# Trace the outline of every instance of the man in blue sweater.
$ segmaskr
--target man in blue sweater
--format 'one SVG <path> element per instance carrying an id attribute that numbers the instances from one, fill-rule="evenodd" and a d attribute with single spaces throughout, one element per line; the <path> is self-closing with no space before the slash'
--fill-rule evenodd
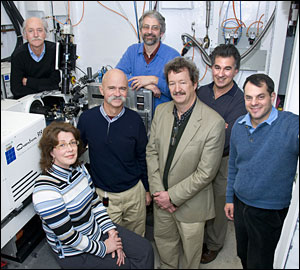
<path id="1" fill-rule="evenodd" d="M 176 50 L 166 45 L 161 43 L 161 39 L 165 32 L 166 26 L 164 17 L 158 12 L 154 10 L 151 10 L 142 15 L 139 21 L 139 29 L 144 43 L 133 44 L 129 47 L 120 60 L 116 67 L 124 72 L 129 80 L 129 84 L 133 89 L 137 90 L 143 87 L 153 92 L 154 98 L 154 110 L 158 104 L 172 100 L 168 86 L 164 74 L 164 65 L 174 58 L 181 55 Z"/>
<path id="2" fill-rule="evenodd" d="M 108 197 L 109 201 L 107 210 L 113 222 L 125 227 L 130 230 L 142 236 L 145 234 L 146 214 L 146 206 L 152 201 L 149 191 L 146 160 L 146 146 L 148 141 L 145 127 L 142 118 L 134 111 L 124 107 L 128 89 L 128 82 L 125 74 L 121 70 L 113 69 L 105 73 L 100 91 L 104 97 L 104 101 L 103 105 L 95 107 L 82 113 L 77 126 L 81 133 L 81 138 L 84 144 L 88 145 L 90 164 L 90 171 L 92 179 L 96 187 L 96 191 L 101 199 Z"/>
<path id="3" fill-rule="evenodd" d="M 245 269 L 273 269 L 274 253 L 281 234 L 282 227 L 290 205 L 293 182 L 295 177 L 299 152 L 299 116 L 289 112 L 278 111 L 272 105 L 276 96 L 274 92 L 274 82 L 270 77 L 264 74 L 254 74 L 247 78 L 243 87 L 247 114 L 238 118 L 231 131 L 228 177 L 225 211 L 227 217 L 234 221 L 237 244 L 237 252 Z"/>

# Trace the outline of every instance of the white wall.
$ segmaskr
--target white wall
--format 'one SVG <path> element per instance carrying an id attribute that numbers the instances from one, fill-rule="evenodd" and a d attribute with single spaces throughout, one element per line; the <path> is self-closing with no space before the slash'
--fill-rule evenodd
<path id="1" fill-rule="evenodd" d="M 108 65 L 115 66 L 129 45 L 137 42 L 137 38 L 129 23 L 120 16 L 106 9 L 96 2 L 85 2 L 85 14 L 82 23 L 74 28 L 75 42 L 78 46 L 78 54 L 81 58 L 76 62 L 80 68 L 86 70 L 87 66 L 91 66 L 94 72 L 103 66 Z M 165 43 L 173 47 L 180 52 L 183 47 L 181 36 L 184 33 L 193 34 L 191 28 L 192 22 L 195 22 L 195 33 L 197 38 L 204 38 L 206 34 L 205 21 L 206 23 L 206 1 L 186 1 L 185 6 L 190 8 L 182 9 L 182 2 L 165 2 L 163 1 L 158 3 L 158 9 L 166 19 L 166 32 L 162 40 Z M 242 1 L 242 19 L 247 26 L 264 14 L 263 21 L 265 26 L 277 2 Z M 211 40 L 210 48 L 206 51 L 209 53 L 212 49 L 218 45 L 218 32 L 220 21 L 220 17 L 224 18 L 228 3 L 232 1 L 224 1 L 221 12 L 221 17 L 219 14 L 222 1 L 211 1 L 212 5 L 211 8 L 210 25 L 208 33 Z M 133 1 L 128 1 L 124 2 L 119 2 L 132 24 L 136 27 L 133 5 Z M 78 22 L 82 14 L 82 2 L 72 2 L 72 10 L 76 11 L 71 14 L 73 24 Z M 199 50 L 195 48 L 195 56 L 194 60 L 199 68 L 200 72 L 200 78 L 204 75 L 206 67 L 200 56 Z M 235 79 L 241 88 L 246 77 L 257 71 L 241 71 Z M 272 37 L 269 33 L 262 41 L 262 48 L 268 51 L 271 46 Z M 103 4 L 116 11 L 120 12 L 118 2 L 104 1 Z M 210 68 L 208 71 L 201 84 L 206 84 L 212 81 Z M 137 1 L 138 5 L 138 18 L 141 16 L 143 8 L 143 1 Z M 232 3 L 228 10 L 228 17 L 233 17 Z M 266 66 L 266 73 L 269 69 L 268 65 L 271 55 L 269 53 Z M 185 55 L 192 57 L 193 53 L 192 49 Z M 147 0 L 145 10 L 149 10 L 149 3 Z M 239 14 L 239 6 L 236 6 L 236 13 Z M 278 55 L 276 48 L 271 52 Z M 271 34 L 273 26 L 272 25 L 269 31 Z M 181 6 L 180 10 L 177 5 Z"/>
<path id="2" fill-rule="evenodd" d="M 288 269 L 299 269 L 299 163 L 298 161 L 297 174 L 296 172 L 295 182 L 293 187 L 292 198 L 288 213 L 284 223 L 280 239 L 277 246 L 275 253 L 274 262 L 274 268 L 277 269 L 287 268 Z M 289 75 L 287 89 L 287 94 L 285 98 L 284 110 L 292 112 L 299 115 L 299 23 L 297 27 L 292 57 Z"/>
<path id="3" fill-rule="evenodd" d="M 84 14 L 81 23 L 73 28 L 74 36 L 74 42 L 77 46 L 77 54 L 80 58 L 77 61 L 76 65 L 85 71 L 90 65 L 94 73 L 103 66 L 110 65 L 114 67 L 118 62 L 128 46 L 138 41 L 134 31 L 127 20 L 100 5 L 97 1 L 70 1 L 70 17 L 73 25 L 78 23 L 82 15 L 84 3 Z M 274 79 L 276 87 L 278 86 L 282 60 L 284 42 L 276 42 L 285 39 L 289 2 L 281 1 L 241 1 L 242 21 L 248 26 L 262 15 L 263 26 L 265 26 L 273 11 L 277 5 L 276 19 L 261 42 L 261 49 L 268 51 L 265 70 L 259 71 L 267 73 Z M 204 38 L 206 34 L 206 1 L 158 1 L 158 9 L 166 19 L 166 33 L 161 41 L 173 47 L 180 52 L 183 47 L 181 36 L 184 32 L 193 35 L 191 24 L 195 21 L 195 38 Z M 232 1 L 211 1 L 210 24 L 208 34 L 211 40 L 210 46 L 207 50 L 208 55 L 218 44 L 218 30 L 227 13 L 227 18 L 234 17 Z M 52 16 L 51 1 L 14 1 L 25 19 L 30 16 Z M 102 1 L 102 3 L 111 9 L 120 13 L 124 13 L 136 29 L 136 22 L 133 1 Z M 52 1 L 54 15 L 65 16 L 68 12 L 68 1 Z M 206 67 L 200 56 L 200 51 L 196 47 L 194 59 L 200 71 L 200 78 L 204 75 Z M 241 70 L 235 79 L 241 89 L 246 77 L 258 71 L 245 71 Z M 2 51 L 9 55 L 13 49 L 15 44 L 10 45 L 4 44 L 1 48 L 1 55 L 3 59 Z M 209 67 L 207 73 L 202 81 L 201 85 L 211 82 L 212 78 Z M 137 1 L 138 19 L 141 15 L 145 1 Z M 237 17 L 240 18 L 240 10 L 239 1 L 235 1 L 235 9 Z M 192 57 L 194 51 L 191 49 L 186 55 Z M 149 10 L 149 1 L 146 1 L 145 11 Z M 76 70 L 79 78 L 83 75 L 80 71 Z M 52 27 L 52 18 L 47 20 Z M 53 35 L 50 34 L 49 39 L 54 40 Z M 152 1 L 152 9 L 156 2 Z M 63 17 L 58 18 L 64 23 Z"/>

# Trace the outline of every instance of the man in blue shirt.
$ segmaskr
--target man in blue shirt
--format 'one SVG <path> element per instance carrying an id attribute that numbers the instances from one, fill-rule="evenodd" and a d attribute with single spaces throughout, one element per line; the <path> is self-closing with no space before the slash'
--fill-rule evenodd
<path id="1" fill-rule="evenodd" d="M 275 99 L 274 82 L 270 77 L 264 74 L 254 74 L 247 78 L 243 86 L 247 114 L 238 118 L 231 131 L 228 177 L 225 211 L 227 217 L 234 221 L 237 244 L 237 252 L 245 269 L 273 269 L 274 253 L 281 234 L 282 227 L 290 205 L 293 184 L 296 172 L 299 153 L 299 116 L 289 112 L 276 110 L 272 105 Z"/>
<path id="2" fill-rule="evenodd" d="M 120 60 L 116 67 L 121 70 L 127 75 L 129 86 L 136 90 L 140 89 L 142 87 L 152 91 L 154 96 L 154 110 L 158 104 L 172 100 L 168 86 L 164 74 L 164 65 L 174 58 L 181 55 L 176 50 L 166 45 L 161 43 L 161 39 L 165 32 L 166 26 L 164 17 L 158 12 L 154 10 L 151 10 L 142 15 L 139 21 L 139 29 L 144 43 L 133 44 L 129 47 Z"/>
<path id="3" fill-rule="evenodd" d="M 235 75 L 238 73 L 240 66 L 240 56 L 239 52 L 235 46 L 231 44 L 221 44 L 214 49 L 211 55 L 213 82 L 207 85 L 201 86 L 197 91 L 197 95 L 199 99 L 220 114 L 225 121 L 225 143 L 220 166 L 217 174 L 213 182 L 214 197 L 216 217 L 207 221 L 206 223 L 204 240 L 203 255 L 202 253 L 201 263 L 205 264 L 214 260 L 223 246 L 227 232 L 228 220 L 224 212 L 228 169 L 229 143 L 232 127 L 238 117 L 247 113 L 245 106 L 243 91 L 238 86 L 234 80 Z"/>

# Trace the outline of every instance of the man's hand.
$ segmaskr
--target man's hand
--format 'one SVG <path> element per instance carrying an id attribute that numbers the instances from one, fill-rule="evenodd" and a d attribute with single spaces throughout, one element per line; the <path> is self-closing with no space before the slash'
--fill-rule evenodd
<path id="1" fill-rule="evenodd" d="M 146 206 L 150 205 L 150 204 L 152 200 L 152 198 L 150 192 L 146 192 Z"/>
<path id="2" fill-rule="evenodd" d="M 226 217 L 231 220 L 234 220 L 234 204 L 232 203 L 226 203 L 224 209 Z"/>
<path id="3" fill-rule="evenodd" d="M 161 96 L 161 92 L 159 88 L 155 85 L 153 84 L 151 84 L 144 87 L 144 88 L 152 91 L 154 96 L 155 97 L 160 98 Z"/>
<path id="4" fill-rule="evenodd" d="M 27 78 L 24 77 L 22 80 L 23 87 L 24 86 L 26 86 L 27 82 Z"/>
<path id="5" fill-rule="evenodd" d="M 136 90 L 141 89 L 139 88 L 144 87 L 148 85 L 152 84 L 156 85 L 158 82 L 158 77 L 154 76 L 135 76 L 128 80 L 128 82 L 132 82 L 131 87 Z"/>
<path id="6" fill-rule="evenodd" d="M 161 191 L 153 194 L 153 199 L 155 203 L 156 203 L 158 207 L 171 213 L 175 212 L 177 208 L 170 202 L 170 198 L 168 192 L 166 191 Z"/>
<path id="7" fill-rule="evenodd" d="M 176 208 L 172 203 L 170 207 L 166 209 L 169 213 L 172 213 L 176 211 L 177 210 L 177 206 Z"/>

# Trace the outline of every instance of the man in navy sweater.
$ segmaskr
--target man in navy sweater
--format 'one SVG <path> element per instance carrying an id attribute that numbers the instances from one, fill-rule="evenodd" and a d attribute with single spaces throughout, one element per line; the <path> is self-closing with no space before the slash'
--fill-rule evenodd
<path id="1" fill-rule="evenodd" d="M 118 69 L 112 69 L 105 73 L 100 91 L 104 97 L 104 101 L 103 105 L 95 107 L 82 113 L 77 126 L 81 133 L 81 137 L 83 142 L 88 145 L 90 162 L 91 176 L 96 188 L 96 190 L 101 199 L 108 197 L 109 203 L 107 209 L 112 221 L 142 236 L 145 234 L 146 214 L 146 205 L 149 205 L 152 199 L 149 190 L 146 160 L 146 146 L 148 141 L 145 127 L 141 117 L 134 111 L 123 106 L 126 100 L 128 88 L 128 83 L 127 78 L 124 72 Z"/>
<path id="2" fill-rule="evenodd" d="M 245 269 L 273 269 L 274 253 L 281 234 L 282 227 L 290 205 L 293 184 L 296 172 L 299 153 L 299 116 L 290 112 L 278 111 L 272 105 L 275 99 L 274 82 L 270 77 L 264 74 L 254 74 L 247 78 L 243 87 L 247 114 L 238 118 L 231 131 L 228 177 L 225 211 L 227 217 L 234 221 L 237 244 L 237 252 Z"/>
<path id="3" fill-rule="evenodd" d="M 211 55 L 213 82 L 207 85 L 201 86 L 197 91 L 197 95 L 200 100 L 220 114 L 225 121 L 225 143 L 220 166 L 217 174 L 213 181 L 214 200 L 216 216 L 206 222 L 204 241 L 203 251 L 201 261 L 202 265 L 208 263 L 214 260 L 224 245 L 228 224 L 228 220 L 224 212 L 224 208 L 226 199 L 226 192 L 228 168 L 229 150 L 229 144 L 231 132 L 234 123 L 238 117 L 247 113 L 245 106 L 244 96 L 243 92 L 238 86 L 234 80 L 235 75 L 238 73 L 240 66 L 240 56 L 239 52 L 235 46 L 231 44 L 221 44 L 214 49 Z"/>
<path id="4" fill-rule="evenodd" d="M 48 31 L 47 28 L 47 22 L 37 17 L 32 17 L 24 21 L 23 30 L 23 35 L 27 42 L 15 50 L 11 58 L 11 90 L 16 100 L 27 95 L 49 90 L 55 90 L 59 88 L 60 76 L 60 72 L 55 69 L 55 59 L 56 47 L 55 43 L 45 40 Z"/>

